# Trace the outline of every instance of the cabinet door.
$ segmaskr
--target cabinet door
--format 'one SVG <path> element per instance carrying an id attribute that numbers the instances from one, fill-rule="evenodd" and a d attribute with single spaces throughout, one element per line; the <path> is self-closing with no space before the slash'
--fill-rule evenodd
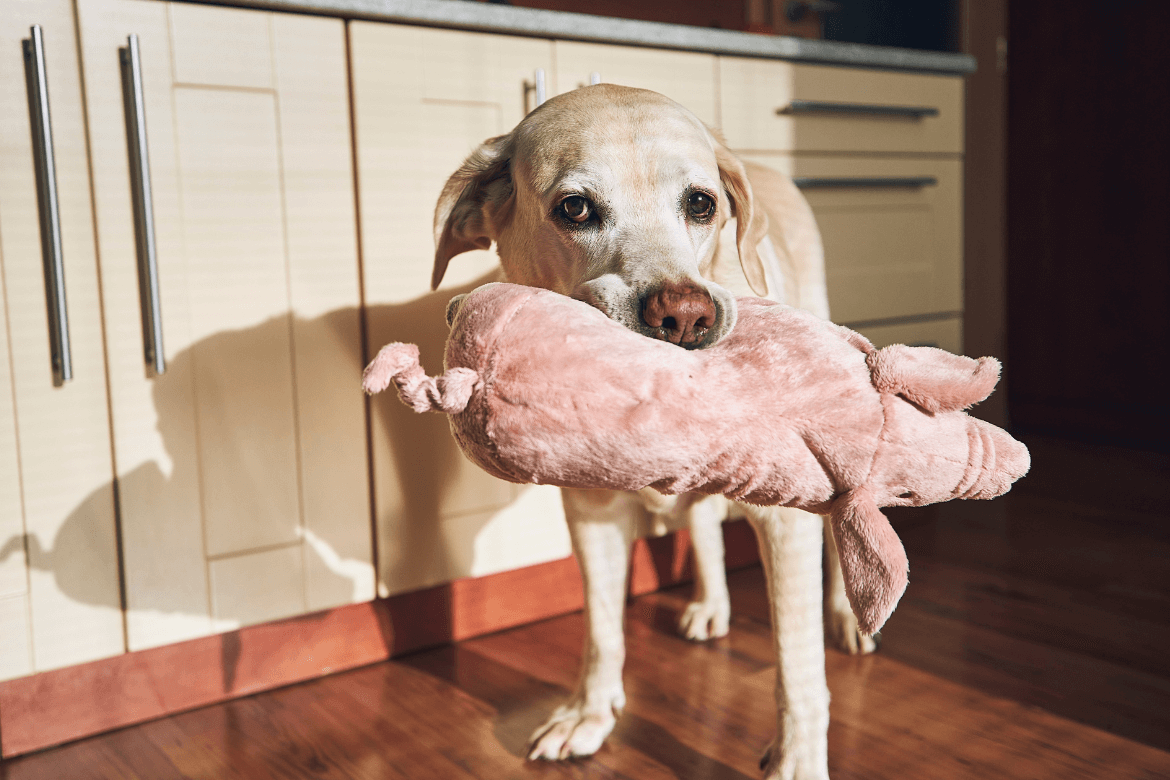
<path id="1" fill-rule="evenodd" d="M 0 308 L 4 312 L 0 333 L 0 497 L 0 679 L 68 665 L 123 652 L 124 647 L 115 526 L 108 408 L 82 103 L 72 4 L 66 0 L 0 0 Z M 73 379 L 56 387 L 51 367 L 48 313 L 32 136 L 22 39 L 31 39 L 30 26 L 42 27 L 55 166 L 66 305 Z"/>
<path id="2" fill-rule="evenodd" d="M 550 41 L 370 23 L 350 23 L 350 42 L 368 339 L 371 351 L 392 340 L 420 344 L 423 363 L 432 374 L 441 371 L 446 332 L 444 309 L 452 295 L 485 280 L 498 267 L 495 252 L 473 252 L 453 258 L 440 291 L 429 291 L 434 251 L 432 213 L 445 181 L 480 142 L 511 130 L 534 104 L 525 86 L 542 67 L 552 82 Z M 521 488 L 496 480 L 463 458 L 442 415 L 415 415 L 390 393 L 371 399 L 371 427 L 380 586 L 383 594 L 407 591 L 469 575 L 479 575 L 563 557 L 570 553 L 557 490 L 549 488 Z"/>
<path id="3" fill-rule="evenodd" d="M 121 511 L 129 645 L 136 649 L 373 597 L 373 582 L 364 409 L 360 388 L 359 290 L 343 22 L 335 20 L 139 0 L 80 0 L 78 7 L 87 97 L 109 358 L 113 429 Z M 155 376 L 145 361 L 135 221 L 119 51 L 132 33 L 138 37 L 156 243 L 165 373 Z"/>
<path id="4" fill-rule="evenodd" d="M 961 221 L 962 161 L 957 159 L 743 154 L 745 159 L 772 166 L 808 185 L 802 190 L 813 210 L 823 239 L 830 308 L 834 321 L 853 326 L 874 325 L 875 321 L 945 313 L 957 317 L 962 310 L 962 226 Z"/>
<path id="5" fill-rule="evenodd" d="M 555 91 L 559 94 L 589 84 L 594 73 L 602 82 L 646 89 L 661 93 L 687 107 L 709 126 L 718 127 L 719 121 L 716 91 L 716 59 L 714 55 L 633 47 L 562 41 L 555 41 L 556 72 Z"/>

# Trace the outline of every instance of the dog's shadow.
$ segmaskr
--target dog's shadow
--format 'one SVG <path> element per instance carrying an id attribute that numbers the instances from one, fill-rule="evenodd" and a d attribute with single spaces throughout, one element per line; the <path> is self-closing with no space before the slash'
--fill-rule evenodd
<path id="1" fill-rule="evenodd" d="M 381 455 L 374 481 L 394 493 L 374 520 L 378 539 L 376 557 L 371 555 L 369 501 L 326 511 L 360 511 L 362 515 L 295 529 L 302 543 L 305 577 L 312 571 L 315 602 L 336 605 L 372 599 L 376 594 L 375 558 L 385 579 L 394 579 L 405 568 L 441 573 L 449 580 L 468 575 L 475 564 L 475 538 L 492 514 L 487 512 L 461 518 L 457 533 L 443 532 L 445 497 L 458 489 L 468 467 L 451 436 L 445 415 L 412 413 L 390 392 L 370 399 L 369 420 L 359 419 L 363 405 L 359 375 L 368 358 L 386 341 L 418 343 L 424 365 L 432 374 L 441 371 L 447 328 L 444 313 L 450 298 L 494 279 L 495 274 L 398 304 L 343 308 L 310 319 L 280 315 L 250 327 L 213 333 L 171 356 L 165 374 L 150 381 L 154 431 L 147 420 L 134 420 L 139 435 L 157 443 L 156 454 L 126 468 L 118 478 L 96 488 L 63 518 L 51 539 L 31 529 L 0 539 L 0 566 L 20 555 L 31 570 L 51 573 L 56 588 L 65 599 L 135 613 L 157 613 L 202 628 L 188 631 L 193 637 L 275 618 L 264 614 L 264 582 L 252 582 L 252 597 L 216 602 L 204 579 L 172 577 L 174 561 L 204 556 L 210 503 L 231 507 L 230 514 L 269 528 L 297 525 L 298 498 L 281 491 L 274 502 L 270 450 L 282 445 L 292 454 L 298 444 L 288 442 L 293 422 L 272 396 L 299 377 L 290 350 L 330 351 L 332 367 L 343 367 L 338 376 L 300 376 L 298 406 L 316 405 L 317 427 L 301 434 L 326 438 L 318 448 L 338 447 L 336 461 L 315 465 L 326 472 L 356 465 L 359 484 L 368 484 L 366 438 Z M 240 644 L 229 632 L 222 643 L 224 689 L 233 691 Z M 349 435 L 330 442 L 330 404 L 341 398 L 351 411 Z M 108 517 L 119 506 L 120 539 L 111 539 Z M 369 355 L 365 354 L 358 324 L 364 318 Z M 430 619 L 452 621 L 454 616 L 439 609 Z M 386 626 L 387 642 L 392 642 L 393 626 Z M 297 481 L 283 476 L 296 494 Z M 109 573 L 121 571 L 122 585 Z M 300 468 L 295 456 L 285 460 Z"/>

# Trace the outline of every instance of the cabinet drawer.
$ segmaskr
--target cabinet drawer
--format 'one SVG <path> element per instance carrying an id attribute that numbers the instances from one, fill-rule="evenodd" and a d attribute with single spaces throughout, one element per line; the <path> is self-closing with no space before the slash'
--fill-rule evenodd
<path id="1" fill-rule="evenodd" d="M 931 346 L 938 347 L 956 354 L 963 354 L 962 331 L 962 317 L 950 317 L 943 319 L 863 327 L 856 329 L 864 335 L 878 348 L 894 344 L 906 344 L 912 346 Z"/>
<path id="2" fill-rule="evenodd" d="M 719 59 L 723 132 L 732 147 L 745 150 L 947 153 L 961 153 L 963 140 L 963 81 L 955 77 L 897 73 L 738 58 Z"/>
<path id="3" fill-rule="evenodd" d="M 850 323 L 962 310 L 961 162 L 957 160 L 921 159 L 867 159 L 863 158 L 749 154 L 742 157 L 786 172 L 798 181 L 815 214 L 824 244 L 830 311 L 835 322 Z M 918 179 L 930 181 L 920 186 L 905 186 L 904 181 Z"/>

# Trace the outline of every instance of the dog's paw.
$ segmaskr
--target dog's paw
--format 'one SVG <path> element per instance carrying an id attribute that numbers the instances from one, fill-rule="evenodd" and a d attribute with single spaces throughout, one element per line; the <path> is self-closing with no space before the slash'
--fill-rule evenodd
<path id="1" fill-rule="evenodd" d="M 867 654 L 876 651 L 880 640 L 877 634 L 871 636 L 863 634 L 859 629 L 856 617 L 847 603 L 843 606 L 832 606 L 827 604 L 824 615 L 826 643 L 829 647 L 848 654 Z"/>
<path id="2" fill-rule="evenodd" d="M 591 755 L 596 752 L 613 729 L 625 703 L 624 694 L 618 693 L 612 700 L 597 706 L 587 706 L 584 702 L 572 701 L 560 706 L 541 727 L 534 732 L 529 742 L 527 758 L 531 760 L 560 760 Z"/>
<path id="3" fill-rule="evenodd" d="M 782 752 L 778 748 L 775 740 L 765 751 L 758 764 L 764 775 L 764 780 L 829 780 L 827 761 L 815 759 L 811 760 L 795 751 Z"/>
<path id="4" fill-rule="evenodd" d="M 729 601 L 725 598 L 691 602 L 687 606 L 679 619 L 679 633 L 689 640 L 702 641 L 726 636 L 729 632 L 730 610 Z"/>

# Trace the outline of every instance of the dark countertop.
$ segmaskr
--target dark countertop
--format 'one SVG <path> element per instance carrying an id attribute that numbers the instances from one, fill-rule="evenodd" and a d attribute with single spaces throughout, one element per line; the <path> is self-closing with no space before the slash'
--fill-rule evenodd
<path id="1" fill-rule="evenodd" d="M 277 11 L 304 12 L 354 19 L 411 24 L 496 33 L 701 52 L 723 55 L 767 58 L 799 62 L 961 76 L 976 70 L 976 61 L 969 55 L 755 34 L 735 31 L 534 9 L 460 0 L 216 0 L 218 4 Z"/>

